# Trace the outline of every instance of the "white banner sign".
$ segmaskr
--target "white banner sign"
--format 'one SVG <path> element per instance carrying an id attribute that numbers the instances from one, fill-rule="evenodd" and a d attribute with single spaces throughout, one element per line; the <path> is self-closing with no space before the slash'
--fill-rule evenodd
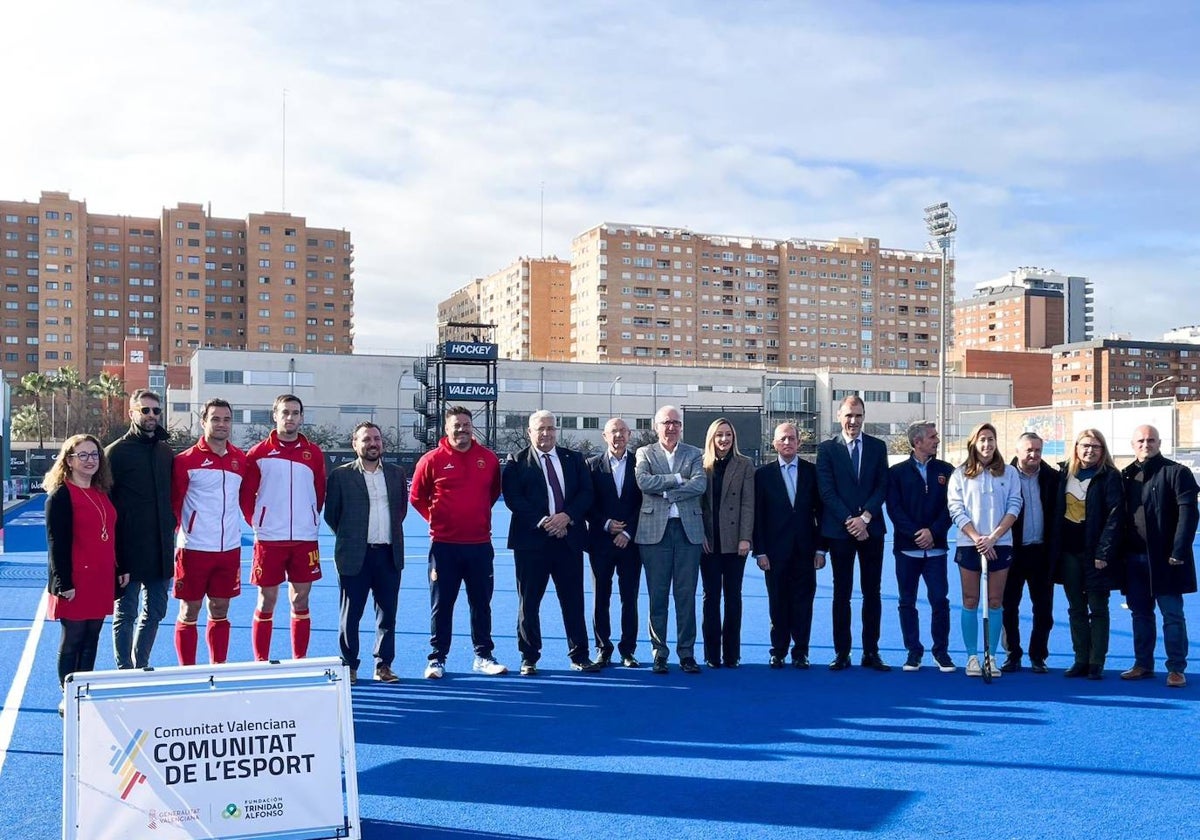
<path id="1" fill-rule="evenodd" d="M 97 695 L 78 703 L 78 747 L 73 769 L 77 776 L 74 833 L 65 832 L 81 840 L 127 840 L 134 837 L 177 838 L 248 837 L 308 832 L 317 827 L 344 827 L 340 684 L 327 681 L 303 686 L 245 686 L 236 690 Z"/>

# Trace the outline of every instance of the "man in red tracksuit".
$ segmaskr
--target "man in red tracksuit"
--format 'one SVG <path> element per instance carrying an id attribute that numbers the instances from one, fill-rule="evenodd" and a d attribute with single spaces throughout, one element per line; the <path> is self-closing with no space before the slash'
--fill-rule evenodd
<path id="1" fill-rule="evenodd" d="M 474 440 L 471 412 L 463 406 L 451 406 L 445 412 L 445 434 L 437 448 L 424 454 L 415 467 L 409 502 L 430 524 L 431 548 L 428 562 L 431 599 L 431 651 L 425 671 L 426 679 L 442 679 L 451 642 L 454 605 L 461 585 L 465 584 L 470 609 L 471 631 L 475 654 L 473 670 L 488 675 L 506 674 L 507 668 L 495 660 L 491 628 L 491 601 L 494 585 L 494 552 L 491 540 L 491 510 L 501 493 L 501 474 L 497 456 Z"/>
<path id="2" fill-rule="evenodd" d="M 246 467 L 246 455 L 228 441 L 232 426 L 232 412 L 228 401 L 215 397 L 206 402 L 200 415 L 204 434 L 196 444 L 177 456 L 173 461 L 172 506 L 179 525 L 176 541 L 174 581 L 174 594 L 181 604 L 175 631 L 175 647 L 180 665 L 196 665 L 198 641 L 198 616 L 205 597 L 209 600 L 206 636 L 210 662 L 217 665 L 227 660 L 230 634 L 228 615 L 230 600 L 240 594 L 241 513 L 239 507 L 240 488 Z"/>
<path id="3" fill-rule="evenodd" d="M 274 611 L 280 585 L 286 578 L 290 585 L 292 655 L 297 659 L 306 657 L 311 628 L 308 600 L 312 582 L 321 578 L 320 559 L 317 538 L 326 485 L 324 454 L 299 431 L 303 421 L 303 403 L 296 395 L 284 394 L 275 398 L 272 414 L 276 427 L 267 438 L 250 449 L 240 494 L 242 513 L 255 531 L 251 582 L 259 587 L 259 597 L 252 627 L 252 646 L 256 662 L 269 660 Z"/>

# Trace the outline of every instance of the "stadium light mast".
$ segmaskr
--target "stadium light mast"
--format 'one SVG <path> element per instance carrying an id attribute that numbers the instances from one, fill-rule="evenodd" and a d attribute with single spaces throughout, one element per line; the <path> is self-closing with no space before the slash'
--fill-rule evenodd
<path id="1" fill-rule="evenodd" d="M 936 395 L 936 419 L 937 429 L 944 439 L 949 435 L 947 424 L 947 355 L 950 306 L 953 302 L 948 299 L 951 288 L 948 277 L 949 255 L 957 228 L 957 219 L 947 201 L 928 206 L 924 210 L 927 229 L 941 251 L 942 259 L 941 264 L 939 304 L 939 318 L 938 375 Z"/>

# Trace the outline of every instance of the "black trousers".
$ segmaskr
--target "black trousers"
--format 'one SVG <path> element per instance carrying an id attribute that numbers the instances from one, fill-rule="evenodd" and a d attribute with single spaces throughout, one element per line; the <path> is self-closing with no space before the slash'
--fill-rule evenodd
<path id="1" fill-rule="evenodd" d="M 494 550 L 491 543 L 459 544 L 433 542 L 430 549 L 429 570 L 431 609 L 431 652 L 428 660 L 444 662 L 450 649 L 453 631 L 453 612 L 460 588 L 465 584 L 470 611 L 471 633 L 475 656 L 490 658 L 494 649 L 491 631 L 491 600 L 494 588 Z"/>
<path id="2" fill-rule="evenodd" d="M 103 618 L 82 620 L 60 619 L 62 631 L 58 657 L 58 675 L 61 687 L 64 683 L 69 674 L 94 670 L 99 637 L 104 622 Z"/>
<path id="3" fill-rule="evenodd" d="M 878 654 L 881 619 L 881 583 L 884 542 L 882 536 L 872 536 L 864 541 L 849 539 L 833 539 L 829 541 L 834 588 L 832 610 L 833 636 L 835 652 L 838 656 L 849 656 L 852 648 L 851 617 L 851 599 L 853 588 L 855 557 L 859 562 L 859 572 L 862 595 L 861 621 L 862 625 L 862 651 L 864 655 Z"/>
<path id="4" fill-rule="evenodd" d="M 570 549 L 563 540 L 548 540 L 544 549 L 514 550 L 515 573 L 518 598 L 518 613 L 517 624 L 518 646 L 523 662 L 536 663 L 541 655 L 542 640 L 540 620 L 540 605 L 550 580 L 553 579 L 561 611 L 568 648 L 568 655 L 572 662 L 588 662 L 588 638 L 584 610 L 582 552 Z"/>
<path id="5" fill-rule="evenodd" d="M 391 666 L 395 655 L 395 631 L 401 573 L 394 565 L 391 546 L 366 547 L 363 565 L 356 575 L 339 575 L 339 645 L 343 661 L 354 670 L 360 666 L 359 626 L 369 596 L 373 595 L 375 604 L 376 630 L 373 653 L 376 669 L 381 665 Z"/>
<path id="6" fill-rule="evenodd" d="M 771 568 L 764 573 L 769 603 L 771 654 L 783 659 L 788 657 L 790 642 L 792 659 L 808 657 L 810 640 L 813 609 L 817 580 L 813 556 L 790 556 L 783 562 L 778 562 L 779 558 L 772 558 Z"/>
<path id="7" fill-rule="evenodd" d="M 611 638 L 610 611 L 614 572 L 617 579 L 620 603 L 620 638 L 616 647 L 622 657 L 635 655 L 639 620 L 638 603 L 642 565 L 637 545 L 631 542 L 626 548 L 600 553 L 589 553 L 594 595 L 593 622 L 595 649 L 610 656 L 614 648 Z"/>
<path id="8" fill-rule="evenodd" d="M 1023 655 L 1020 634 L 1019 609 L 1024 587 L 1028 588 L 1033 614 L 1033 624 L 1029 640 L 1028 655 L 1033 659 L 1045 660 L 1048 656 L 1048 638 L 1053 625 L 1053 605 L 1054 585 L 1052 580 L 1047 546 L 1043 543 L 1023 546 L 1014 546 L 1012 564 L 1009 569 L 1003 596 L 1003 625 L 1009 653 L 1016 656 Z"/>
<path id="9" fill-rule="evenodd" d="M 735 554 L 701 554 L 700 571 L 703 588 L 702 605 L 702 631 L 705 661 L 719 664 L 723 661 L 727 663 L 736 663 L 740 661 L 742 615 L 743 611 L 742 594 L 746 557 Z M 722 596 L 724 600 L 724 621 L 722 617 Z"/>

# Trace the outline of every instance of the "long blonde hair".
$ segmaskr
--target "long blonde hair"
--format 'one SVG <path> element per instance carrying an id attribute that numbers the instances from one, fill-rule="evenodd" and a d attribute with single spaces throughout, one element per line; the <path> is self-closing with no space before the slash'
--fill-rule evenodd
<path id="1" fill-rule="evenodd" d="M 737 435 L 735 427 L 725 418 L 721 417 L 713 421 L 709 426 L 706 433 L 703 454 L 703 466 L 706 472 L 711 474 L 715 463 L 718 459 L 715 448 L 715 435 L 720 425 L 727 425 L 732 433 L 733 440 L 727 458 L 731 459 L 741 455 L 737 442 Z"/>
<path id="2" fill-rule="evenodd" d="M 986 470 L 996 477 L 1002 476 L 1005 471 L 1006 464 L 999 451 L 997 430 L 993 425 L 985 422 L 975 427 L 970 434 L 967 441 L 967 457 L 964 463 L 964 473 L 967 478 L 974 478 Z M 989 464 L 983 464 L 979 459 L 976 449 L 976 444 L 979 438 L 985 431 L 990 431 L 997 444 L 997 447 Z"/>
<path id="3" fill-rule="evenodd" d="M 1077 452 L 1079 442 L 1085 438 L 1093 438 L 1103 446 L 1103 457 L 1099 468 L 1107 467 L 1116 470 L 1106 439 L 1098 429 L 1085 429 L 1077 435 L 1067 460 L 1067 470 L 1069 475 L 1075 476 L 1082 467 Z"/>
<path id="4" fill-rule="evenodd" d="M 71 470 L 68 457 L 75 453 L 77 447 L 84 442 L 94 443 L 99 454 L 99 467 L 92 479 L 91 486 L 108 493 L 112 485 L 111 471 L 107 456 L 98 439 L 90 434 L 77 434 L 65 440 L 56 459 L 43 478 L 43 488 L 47 494 L 61 486 L 68 480 Z"/>

